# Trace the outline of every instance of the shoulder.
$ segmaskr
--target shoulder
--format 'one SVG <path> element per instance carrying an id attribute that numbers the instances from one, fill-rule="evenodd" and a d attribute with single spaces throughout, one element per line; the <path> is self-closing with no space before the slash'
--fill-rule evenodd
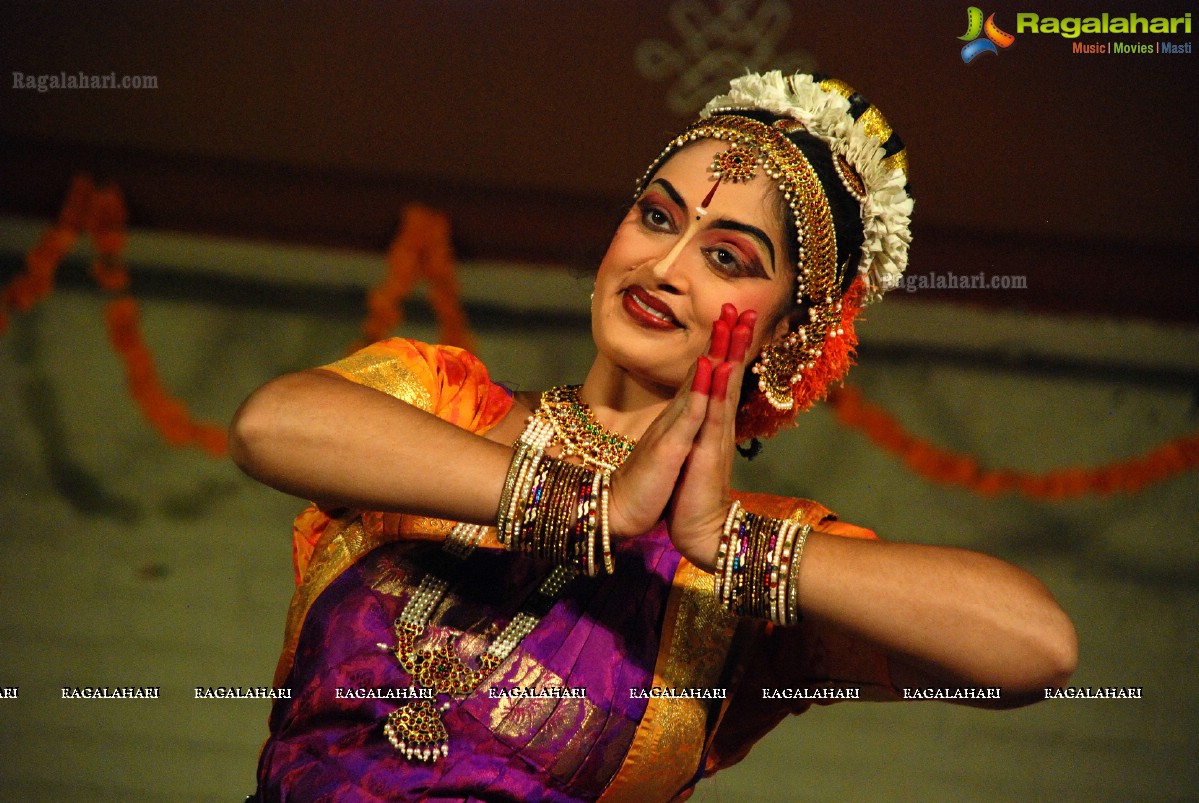
<path id="1" fill-rule="evenodd" d="M 398 337 L 375 342 L 345 357 L 321 367 L 355 382 L 375 388 L 427 410 L 432 406 L 431 393 L 441 381 L 442 375 L 447 375 L 451 380 L 474 373 L 486 376 L 486 368 L 478 359 L 460 348 L 427 344 L 419 341 Z"/>
<path id="2" fill-rule="evenodd" d="M 322 368 L 355 382 L 381 391 L 453 423 L 475 431 L 489 429 L 512 405 L 511 395 L 504 387 L 493 382 L 484 363 L 468 351 L 452 346 L 429 344 L 406 338 L 397 337 L 376 342 Z"/>

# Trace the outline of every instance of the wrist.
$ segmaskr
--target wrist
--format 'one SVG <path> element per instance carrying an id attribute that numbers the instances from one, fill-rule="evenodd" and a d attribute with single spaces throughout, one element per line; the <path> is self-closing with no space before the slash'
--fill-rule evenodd
<path id="1" fill-rule="evenodd" d="M 497 537 L 509 550 L 525 552 L 561 565 L 574 567 L 591 576 L 614 571 L 611 551 L 609 501 L 610 491 L 610 472 L 606 469 L 596 469 L 545 456 L 543 443 L 531 437 L 526 441 L 523 435 L 516 447 L 503 487 L 496 521 Z"/>
<path id="2" fill-rule="evenodd" d="M 798 568 L 811 526 L 794 521 L 761 516 L 745 510 L 735 501 L 726 516 L 717 550 L 715 566 L 715 585 L 717 598 L 725 608 L 736 615 L 769 620 L 780 625 L 796 625 L 801 619 L 798 603 Z"/>

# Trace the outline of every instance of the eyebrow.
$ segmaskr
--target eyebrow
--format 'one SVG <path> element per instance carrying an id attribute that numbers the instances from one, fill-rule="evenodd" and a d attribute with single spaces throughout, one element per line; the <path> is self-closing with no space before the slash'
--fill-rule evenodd
<path id="1" fill-rule="evenodd" d="M 772 271 L 775 266 L 775 252 L 771 240 L 761 228 L 728 218 L 718 218 L 711 223 L 709 227 L 741 232 L 748 235 L 760 242 L 769 255 Z M 658 177 L 651 184 L 658 184 L 674 203 L 683 209 L 687 210 L 688 206 L 676 189 L 668 180 Z"/>
<path id="2" fill-rule="evenodd" d="M 772 272 L 775 266 L 775 254 L 773 245 L 763 230 L 758 227 L 727 218 L 720 218 L 710 224 L 712 228 L 716 228 L 737 231 L 748 235 L 760 241 L 770 257 Z"/>

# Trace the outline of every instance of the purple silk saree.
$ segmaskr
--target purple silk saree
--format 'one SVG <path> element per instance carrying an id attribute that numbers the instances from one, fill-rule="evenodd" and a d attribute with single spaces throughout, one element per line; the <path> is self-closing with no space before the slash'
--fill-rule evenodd
<path id="1" fill-rule="evenodd" d="M 432 563 L 442 566 L 442 545 L 451 523 L 393 514 L 328 514 L 313 506 L 296 520 L 293 543 L 298 583 L 274 685 L 292 689 L 291 699 L 276 699 L 258 769 L 260 801 L 588 801 L 645 803 L 684 796 L 700 776 L 735 762 L 782 717 L 805 710 L 807 703 L 780 704 L 761 695 L 763 686 L 862 683 L 889 689 L 885 659 L 872 648 L 806 624 L 789 632 L 726 615 L 712 595 L 712 578 L 680 559 L 661 524 L 648 534 L 615 544 L 617 574 L 607 578 L 575 577 L 536 627 L 468 698 L 454 702 L 442 718 L 449 733 L 449 756 L 432 765 L 408 759 L 388 742 L 383 723 L 405 700 L 359 695 L 363 690 L 408 690 L 410 679 L 388 648 L 396 644 L 393 623 Z M 464 351 L 395 338 L 372 346 L 325 369 L 403 400 L 472 432 L 483 433 L 500 420 L 512 404 L 507 391 L 489 381 L 485 367 Z M 450 582 L 450 593 L 431 617 L 420 646 L 437 646 L 458 636 L 457 655 L 471 667 L 550 570 L 548 565 L 494 548 L 482 548 L 451 572 L 437 571 Z M 836 522 L 826 509 L 807 501 L 739 494 L 748 509 L 803 521 L 822 531 L 855 538 L 874 538 L 871 533 Z M 651 687 L 729 689 L 729 700 L 662 700 L 631 693 Z M 584 689 L 585 697 L 533 698 L 501 694 L 502 690 L 538 690 L 563 687 Z"/>
<path id="2" fill-rule="evenodd" d="M 306 616 L 288 682 L 293 699 L 277 701 L 270 720 L 271 734 L 259 763 L 259 793 L 263 800 L 316 801 L 445 800 L 580 801 L 597 799 L 626 756 L 647 701 L 629 692 L 651 686 L 664 609 L 679 558 L 661 525 L 648 535 L 618 546 L 619 574 L 605 578 L 576 577 L 534 630 L 467 699 L 453 702 L 443 719 L 450 736 L 448 757 L 431 764 L 407 758 L 389 743 L 382 728 L 388 714 L 405 700 L 355 697 L 370 689 L 407 689 L 410 680 L 393 654 L 378 646 L 396 643 L 392 625 L 425 572 L 421 563 L 440 560 L 438 543 L 400 540 L 377 548 L 348 568 L 321 593 Z M 470 666 L 551 568 L 522 555 L 480 548 L 468 561 L 456 563 L 447 597 L 433 615 L 421 645 L 461 636 L 457 654 Z M 582 689 L 586 697 L 561 699 L 505 696 L 503 690 L 555 687 Z"/>

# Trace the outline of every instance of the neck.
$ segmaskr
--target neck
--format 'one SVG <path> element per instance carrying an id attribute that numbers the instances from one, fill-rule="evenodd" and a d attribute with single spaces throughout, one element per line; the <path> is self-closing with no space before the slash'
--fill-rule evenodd
<path id="1" fill-rule="evenodd" d="M 639 439 L 652 422 L 666 407 L 674 397 L 676 391 L 671 387 L 647 382 L 634 376 L 624 369 L 610 363 L 603 355 L 598 355 L 589 371 L 580 391 L 580 399 L 590 407 L 597 420 L 607 428 L 627 437 Z"/>

